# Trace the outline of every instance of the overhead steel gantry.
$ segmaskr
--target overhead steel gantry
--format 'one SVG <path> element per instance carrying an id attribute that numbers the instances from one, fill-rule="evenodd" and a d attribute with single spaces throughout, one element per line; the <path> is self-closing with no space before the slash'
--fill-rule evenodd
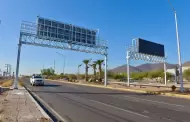
<path id="1" fill-rule="evenodd" d="M 164 76 L 165 85 L 167 85 L 166 69 L 166 61 L 167 57 L 156 56 L 154 55 L 143 54 L 138 52 L 137 40 L 138 38 L 132 40 L 132 45 L 127 47 L 126 55 L 127 63 L 127 76 L 128 86 L 130 86 L 130 70 L 129 65 L 130 67 L 130 61 L 131 59 L 135 60 L 139 60 L 151 62 L 158 63 L 164 63 L 164 74 L 165 78 Z"/>
<path id="2" fill-rule="evenodd" d="M 20 34 L 18 48 L 17 60 L 16 69 L 16 75 L 14 83 L 14 87 L 15 89 L 19 88 L 17 87 L 19 71 L 20 57 L 21 48 L 22 44 L 24 44 L 38 46 L 44 47 L 61 49 L 66 50 L 71 50 L 79 52 L 91 53 L 96 54 L 100 54 L 105 56 L 104 63 L 105 61 L 105 71 L 104 84 L 106 87 L 107 83 L 107 61 L 108 51 L 107 53 L 108 46 L 107 41 L 101 39 L 97 37 L 96 40 L 96 44 L 90 44 L 78 42 L 74 42 L 69 40 L 59 39 L 58 38 L 40 37 L 37 35 L 37 23 L 27 22 L 28 21 L 23 21 L 21 24 Z"/>

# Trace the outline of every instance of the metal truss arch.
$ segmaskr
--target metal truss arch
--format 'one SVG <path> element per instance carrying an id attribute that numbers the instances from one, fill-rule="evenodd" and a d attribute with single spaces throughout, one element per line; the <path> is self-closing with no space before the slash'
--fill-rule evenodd
<path id="1" fill-rule="evenodd" d="M 130 67 L 130 61 L 131 59 L 136 60 L 141 60 L 151 62 L 160 63 L 164 63 L 164 72 L 165 78 L 164 76 L 165 84 L 166 85 L 167 85 L 166 70 L 166 61 L 167 57 L 163 57 L 152 55 L 145 54 L 139 53 L 137 48 L 139 48 L 136 45 L 135 40 L 132 40 L 132 44 L 133 43 L 130 47 L 129 45 L 127 49 L 126 53 L 127 52 L 126 56 L 127 62 L 127 76 L 128 86 L 130 86 L 130 70 L 129 65 Z"/>
<path id="2" fill-rule="evenodd" d="M 107 83 L 107 59 L 108 51 L 107 53 L 108 47 L 108 45 L 106 40 L 103 40 L 96 36 L 95 43 L 96 44 L 80 42 L 82 40 L 78 41 L 66 40 L 65 39 L 55 38 L 52 36 L 49 37 L 43 36 L 42 37 L 38 36 L 37 32 L 38 28 L 37 23 L 27 22 L 28 21 L 23 21 L 21 24 L 20 34 L 18 48 L 17 58 L 16 71 L 16 75 L 14 83 L 14 89 L 15 89 L 19 88 L 17 87 L 19 71 L 20 57 L 21 49 L 21 45 L 24 44 L 38 46 L 52 48 L 67 50 L 71 50 L 79 52 L 91 53 L 96 54 L 100 54 L 105 56 L 105 79 L 104 84 L 106 87 Z"/>

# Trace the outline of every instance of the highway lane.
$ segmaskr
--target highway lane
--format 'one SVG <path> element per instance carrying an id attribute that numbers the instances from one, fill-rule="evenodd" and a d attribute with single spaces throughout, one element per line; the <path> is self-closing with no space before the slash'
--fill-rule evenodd
<path id="1" fill-rule="evenodd" d="M 99 88 L 83 86 L 69 84 L 52 81 L 45 81 L 45 86 L 33 87 L 29 84 L 29 78 L 24 80 L 25 85 L 35 93 L 54 109 L 57 113 L 69 122 L 190 122 L 190 100 L 181 99 L 159 96 L 151 95 L 134 93 L 130 92 L 125 92 L 114 90 Z"/>

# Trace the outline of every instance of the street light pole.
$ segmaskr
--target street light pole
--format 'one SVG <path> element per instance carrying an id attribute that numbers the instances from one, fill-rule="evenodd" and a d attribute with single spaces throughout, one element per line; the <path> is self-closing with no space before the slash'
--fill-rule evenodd
<path id="1" fill-rule="evenodd" d="M 169 4 L 170 4 L 172 9 L 174 12 L 175 22 L 176 30 L 177 44 L 178 54 L 178 58 L 179 72 L 180 86 L 180 91 L 183 92 L 184 91 L 183 84 L 182 69 L 181 58 L 180 45 L 180 41 L 179 37 L 178 28 L 177 16 L 176 11 L 172 5 L 170 0 L 169 0 Z"/>
<path id="2" fill-rule="evenodd" d="M 79 69 L 82 65 L 81 63 L 79 66 L 78 64 L 78 71 L 77 80 L 79 80 L 79 74 L 80 70 Z"/>
<path id="3" fill-rule="evenodd" d="M 58 54 L 62 57 L 63 57 L 64 60 L 63 65 L 63 74 L 64 76 L 65 64 L 66 56 L 65 56 L 60 53 L 56 52 Z"/>

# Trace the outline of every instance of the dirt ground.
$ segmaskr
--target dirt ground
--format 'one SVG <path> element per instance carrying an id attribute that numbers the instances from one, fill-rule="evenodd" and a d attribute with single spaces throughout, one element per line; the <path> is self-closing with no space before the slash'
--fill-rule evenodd
<path id="1" fill-rule="evenodd" d="M 7 118 L 9 118 L 6 113 L 6 103 L 8 102 L 6 98 L 8 92 L 3 92 L 5 93 L 1 93 L 0 96 L 0 122 L 11 121 Z"/>

